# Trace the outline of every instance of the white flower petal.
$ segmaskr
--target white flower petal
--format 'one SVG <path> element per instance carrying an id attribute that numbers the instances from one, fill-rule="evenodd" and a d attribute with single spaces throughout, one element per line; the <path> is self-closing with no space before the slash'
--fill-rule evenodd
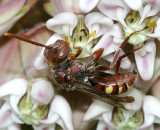
<path id="1" fill-rule="evenodd" d="M 93 37 L 96 38 L 102 35 L 107 31 L 113 26 L 113 22 L 112 20 L 101 13 L 99 12 L 94 12 L 92 13 L 88 13 L 90 14 L 86 15 L 85 19 L 85 23 L 89 31 L 89 33 L 90 33 L 96 30 L 96 35 Z M 98 24 L 98 29 L 97 27 Z"/>
<path id="2" fill-rule="evenodd" d="M 92 10 L 97 4 L 99 0 L 79 0 L 79 7 L 81 10 L 81 11 L 86 13 Z"/>
<path id="3" fill-rule="evenodd" d="M 146 54 L 143 56 L 141 56 L 140 52 L 141 50 L 135 52 L 135 57 L 138 70 L 143 80 L 150 80 L 152 78 L 154 69 L 155 56 L 156 52 L 156 46 L 154 41 L 150 41 L 146 46 L 145 44 L 146 48 L 145 47 Z"/>
<path id="4" fill-rule="evenodd" d="M 128 5 L 126 5 L 126 3 L 124 1 L 120 0 L 115 0 L 111 2 L 110 0 L 100 0 L 97 6 L 98 6 L 99 10 L 107 16 L 114 20 L 118 20 L 117 16 L 116 12 L 117 14 L 117 9 L 120 8 L 124 9 L 124 15 L 123 13 L 124 16 L 128 13 L 129 9 Z"/>
<path id="5" fill-rule="evenodd" d="M 155 119 L 155 117 L 156 117 L 160 118 L 160 110 L 159 112 L 160 106 L 160 101 L 154 97 L 152 96 L 146 96 L 144 99 L 143 107 L 144 117 L 145 118 L 144 123 L 140 128 L 141 129 L 143 129 L 153 124 L 153 123 Z"/>
<path id="6" fill-rule="evenodd" d="M 5 103 L 4 103 L 0 110 L 0 129 L 4 129 L 2 128 L 7 127 L 12 124 L 13 120 L 12 122 L 11 115 L 11 110 L 9 109 L 11 109 L 9 104 L 7 102 Z"/>
<path id="7" fill-rule="evenodd" d="M 21 130 L 20 125 L 16 124 L 13 124 L 9 126 L 7 130 Z"/>
<path id="8" fill-rule="evenodd" d="M 128 110 L 137 111 L 141 108 L 143 99 L 143 96 L 141 92 L 134 88 L 131 88 L 130 90 L 125 93 L 124 94 L 124 95 L 129 96 L 130 96 L 134 97 L 135 101 L 134 102 L 125 104 L 125 108 Z"/>
<path id="9" fill-rule="evenodd" d="M 16 113 L 12 112 L 12 113 L 11 117 L 13 121 L 17 124 L 23 124 L 24 122 L 19 119 Z"/>
<path id="10" fill-rule="evenodd" d="M 18 79 L 14 79 L 10 81 L 9 81 L 4 84 L 0 86 L 0 98 L 3 98 L 4 96 L 13 95 L 21 95 L 25 93 L 27 88 L 27 81 L 25 79 L 17 78 Z"/>
<path id="11" fill-rule="evenodd" d="M 55 97 L 52 103 L 51 102 L 50 110 L 48 114 L 48 119 L 53 117 L 51 116 L 55 113 L 59 114 L 67 129 L 71 130 L 75 129 L 73 127 L 72 117 L 72 113 L 69 105 L 67 101 L 61 96 L 58 95 L 56 96 Z"/>
<path id="12" fill-rule="evenodd" d="M 108 34 L 104 34 L 102 37 L 94 47 L 92 50 L 92 53 L 99 49 L 100 48 L 104 48 L 104 53 L 103 51 L 102 57 L 107 55 L 113 52 L 115 52 L 116 49 L 118 49 L 118 45 L 117 47 L 113 42 L 113 37 L 109 36 L 111 37 L 108 37 Z"/>
<path id="13" fill-rule="evenodd" d="M 45 69 L 47 66 L 48 68 L 48 65 L 44 56 L 43 51 L 44 53 L 44 48 L 43 48 L 39 55 L 36 59 L 34 63 L 34 68 L 38 70 Z M 64 40 L 64 38 L 59 34 L 55 34 L 51 36 L 46 43 L 46 45 L 54 44 L 57 40 Z"/>
<path id="14" fill-rule="evenodd" d="M 112 112 L 108 113 L 106 113 L 102 114 L 102 118 L 105 123 L 110 127 L 112 128 L 116 128 L 112 122 Z"/>
<path id="15" fill-rule="evenodd" d="M 142 0 L 124 0 L 129 7 L 134 10 L 139 10 L 142 6 Z"/>
<path id="16" fill-rule="evenodd" d="M 114 107 L 110 105 L 105 103 L 98 100 L 95 100 L 88 109 L 83 118 L 84 121 L 90 120 L 102 114 L 103 113 L 109 112 L 107 113 L 112 113 L 113 108 Z"/>
<path id="17" fill-rule="evenodd" d="M 148 15 L 148 14 L 151 9 L 151 5 L 146 5 L 143 9 L 142 7 L 140 11 L 139 11 L 141 18 L 139 22 L 140 25 Z"/>
<path id="18" fill-rule="evenodd" d="M 16 95 L 11 95 L 10 98 L 9 102 L 10 100 L 10 104 L 12 108 L 12 109 L 16 114 L 20 115 L 20 113 L 17 105 L 18 105 L 19 102 L 23 95 L 15 96 Z"/>
<path id="19" fill-rule="evenodd" d="M 96 130 L 103 130 L 108 129 L 108 128 L 103 120 L 99 120 L 99 122 L 98 122 Z"/>
<path id="20" fill-rule="evenodd" d="M 32 84 L 31 95 L 32 99 L 37 102 L 40 102 L 38 103 L 45 105 L 43 104 L 48 104 L 53 96 L 54 96 L 54 92 L 52 84 L 50 82 L 43 79 L 39 79 L 37 80 Z"/>
<path id="21" fill-rule="evenodd" d="M 72 13 L 68 12 L 64 12 L 62 13 L 61 13 L 57 15 L 53 18 L 48 20 L 46 23 L 47 28 L 58 33 L 68 35 L 72 35 L 73 29 L 76 27 L 77 23 L 78 20 L 76 15 Z"/>
<path id="22" fill-rule="evenodd" d="M 57 113 L 53 113 L 52 117 L 48 118 L 49 119 L 40 120 L 40 123 L 44 124 L 48 124 L 49 125 L 57 122 L 60 117 Z"/>

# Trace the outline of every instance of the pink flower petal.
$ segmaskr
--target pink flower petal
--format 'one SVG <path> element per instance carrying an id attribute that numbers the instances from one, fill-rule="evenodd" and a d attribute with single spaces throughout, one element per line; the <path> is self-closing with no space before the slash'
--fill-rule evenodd
<path id="1" fill-rule="evenodd" d="M 18 95 L 16 96 L 24 94 L 26 92 L 27 86 L 27 81 L 24 79 L 18 78 L 20 79 L 14 79 L 10 81 L 9 81 L 4 84 L 0 86 L 0 96 L 1 98 L 5 96 L 14 95 Z"/>
<path id="2" fill-rule="evenodd" d="M 39 79 L 37 80 L 32 84 L 31 95 L 32 99 L 37 102 L 40 102 L 38 103 L 45 105 L 43 104 L 48 104 L 53 96 L 54 96 L 54 92 L 52 84 L 50 82 L 43 79 Z"/>
<path id="3" fill-rule="evenodd" d="M 142 0 L 124 0 L 129 7 L 134 10 L 139 10 L 142 6 Z"/>
<path id="4" fill-rule="evenodd" d="M 159 112 L 160 106 L 160 101 L 154 97 L 152 96 L 146 96 L 144 99 L 143 108 L 144 116 L 145 120 L 143 121 L 145 121 L 143 125 L 139 127 L 141 128 L 138 129 L 143 129 L 153 124 L 153 123 L 155 119 L 155 117 L 156 117 L 160 118 L 160 110 Z"/>
<path id="5" fill-rule="evenodd" d="M 114 51 L 119 47 L 115 45 L 113 41 L 113 37 L 112 36 L 108 37 L 108 34 L 104 34 L 102 37 L 94 47 L 92 50 L 92 54 L 94 52 L 100 48 L 104 48 L 104 53 L 103 51 L 102 57 L 112 53 L 112 52 L 116 52 Z"/>
<path id="6" fill-rule="evenodd" d="M 124 9 L 125 10 L 123 16 L 126 16 L 129 10 L 129 8 L 124 1 L 120 0 L 115 0 L 111 2 L 110 0 L 100 0 L 98 4 L 98 6 L 99 10 L 107 16 L 114 20 L 119 20 L 117 19 L 117 15 L 116 12 L 117 14 L 117 9 L 120 8 Z"/>
<path id="7" fill-rule="evenodd" d="M 52 103 L 51 102 L 50 110 L 48 114 L 48 118 L 47 120 L 49 120 L 49 118 L 52 118 L 52 116 L 54 113 L 58 113 L 56 114 L 60 115 L 61 120 L 63 121 L 65 126 L 68 130 L 72 130 L 74 129 L 73 126 L 72 117 L 72 113 L 69 105 L 67 101 L 61 96 L 58 95 L 56 96 L 55 97 Z"/>
<path id="8" fill-rule="evenodd" d="M 96 30 L 96 35 L 93 37 L 96 38 L 102 35 L 107 31 L 113 26 L 113 22 L 112 20 L 101 13 L 97 12 L 92 12 L 94 13 L 89 13 L 89 14 L 85 16 L 85 23 L 88 29 L 89 29 L 89 33 L 94 32 L 92 31 Z M 97 27 L 98 25 L 98 29 Z"/>
<path id="9" fill-rule="evenodd" d="M 7 127 L 12 124 L 13 120 L 12 122 L 11 115 L 11 110 L 9 109 L 11 109 L 8 103 L 6 103 L 8 102 L 4 103 L 0 110 L 0 129 L 2 129 L 6 127 Z"/>
<path id="10" fill-rule="evenodd" d="M 101 114 L 105 113 L 109 112 L 107 113 L 112 113 L 113 108 L 114 107 L 110 105 L 105 103 L 98 100 L 95 100 L 88 109 L 83 118 L 84 121 L 90 120 L 96 117 L 101 115 Z"/>
<path id="11" fill-rule="evenodd" d="M 152 78 L 154 69 L 155 56 L 156 52 L 156 46 L 154 41 L 149 41 L 147 45 L 146 44 L 144 50 L 142 47 L 143 51 L 144 54 L 143 55 L 139 52 L 141 52 L 141 50 L 135 52 L 135 57 L 138 70 L 143 80 L 150 80 Z"/>
<path id="12" fill-rule="evenodd" d="M 18 13 L 19 10 L 20 12 L 20 10 L 23 6 L 26 0 L 13 0 L 15 1 L 11 0 L 9 1 L 0 7 L 0 17 L 1 21 L 0 19 L 0 25 L 5 23 Z"/>
<path id="13" fill-rule="evenodd" d="M 76 26 L 77 24 L 77 20 L 78 20 L 76 15 L 72 13 L 68 12 L 65 12 L 61 13 L 57 15 L 53 18 L 48 20 L 46 23 L 47 28 L 60 34 L 71 35 L 72 35 L 73 30 Z"/>
<path id="14" fill-rule="evenodd" d="M 129 103 L 125 104 L 125 108 L 128 110 L 137 111 L 141 108 L 143 99 L 143 94 L 142 96 L 141 92 L 134 88 L 132 88 L 123 95 L 127 96 L 131 96 L 134 97 L 135 101 L 133 103 Z"/>
<path id="15" fill-rule="evenodd" d="M 79 7 L 82 11 L 83 12 L 87 13 L 88 12 L 92 10 L 97 4 L 99 1 L 100 0 L 80 0 L 79 3 Z"/>

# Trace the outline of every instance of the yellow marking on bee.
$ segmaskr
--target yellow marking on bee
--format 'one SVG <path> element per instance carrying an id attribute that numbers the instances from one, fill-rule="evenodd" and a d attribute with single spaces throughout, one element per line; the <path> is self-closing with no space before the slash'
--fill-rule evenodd
<path id="1" fill-rule="evenodd" d="M 126 83 L 128 89 L 130 89 L 130 87 L 128 83 Z"/>
<path id="2" fill-rule="evenodd" d="M 123 87 L 121 86 L 120 85 L 118 94 L 121 94 L 122 92 Z"/>
<path id="3" fill-rule="evenodd" d="M 96 30 L 95 30 L 91 32 L 87 38 L 88 40 L 90 37 L 94 37 L 96 33 Z"/>
<path id="4" fill-rule="evenodd" d="M 147 24 L 153 27 L 157 27 L 157 26 L 156 22 L 150 22 Z"/>
<path id="5" fill-rule="evenodd" d="M 108 88 L 107 86 L 105 91 L 107 94 L 111 94 L 113 90 L 113 87 L 110 85 Z"/>

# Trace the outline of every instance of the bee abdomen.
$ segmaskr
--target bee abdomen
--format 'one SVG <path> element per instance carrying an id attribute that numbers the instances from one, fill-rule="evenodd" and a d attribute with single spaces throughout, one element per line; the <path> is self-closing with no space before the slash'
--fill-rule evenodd
<path id="1" fill-rule="evenodd" d="M 110 95 L 114 95 L 119 94 L 126 92 L 129 88 L 133 86 L 137 78 L 137 74 L 135 74 L 131 72 L 126 72 L 128 73 L 113 74 L 109 74 L 105 73 L 105 75 L 99 74 L 98 77 L 90 78 L 89 80 L 92 86 L 100 90 L 101 90 Z"/>

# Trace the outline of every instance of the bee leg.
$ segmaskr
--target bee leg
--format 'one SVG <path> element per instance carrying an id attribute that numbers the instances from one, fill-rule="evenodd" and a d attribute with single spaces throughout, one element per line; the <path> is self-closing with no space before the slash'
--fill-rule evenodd
<path id="1" fill-rule="evenodd" d="M 116 73 L 118 73 L 120 67 L 121 61 L 122 59 L 126 57 L 132 53 L 133 53 L 138 50 L 142 48 L 144 46 L 140 46 L 142 47 L 139 47 L 135 49 L 130 51 L 119 57 L 116 63 Z"/>
<path id="2" fill-rule="evenodd" d="M 140 31 L 136 31 L 132 33 L 128 36 L 126 38 L 122 43 L 121 45 L 115 53 L 114 58 L 110 66 L 110 68 L 113 68 L 117 61 L 119 57 L 120 52 L 126 44 L 131 36 L 134 35 L 134 34 L 139 32 L 143 30 L 138 30 Z"/>
<path id="3" fill-rule="evenodd" d="M 102 65 L 99 65 L 95 67 L 87 70 L 88 73 L 92 73 L 96 71 L 103 70 L 110 70 L 110 68 L 106 66 Z"/>
<path id="4" fill-rule="evenodd" d="M 104 48 L 99 48 L 98 50 L 93 53 L 91 57 L 93 57 L 95 59 L 87 65 L 87 69 L 88 68 L 95 64 L 100 58 L 101 57 L 104 50 Z"/>
<path id="5" fill-rule="evenodd" d="M 77 49 L 77 53 L 75 54 L 70 53 L 69 56 L 72 60 L 76 59 L 82 52 L 82 48 L 81 47 L 77 47 L 73 46 L 74 49 Z"/>

